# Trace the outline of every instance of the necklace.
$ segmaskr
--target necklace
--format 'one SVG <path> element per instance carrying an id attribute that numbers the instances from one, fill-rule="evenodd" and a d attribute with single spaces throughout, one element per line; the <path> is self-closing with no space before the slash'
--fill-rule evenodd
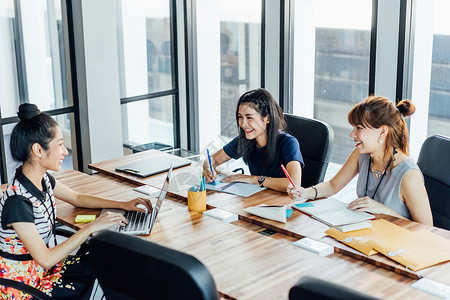
<path id="1" fill-rule="evenodd" d="M 371 166 L 371 172 L 374 173 L 378 180 L 386 171 L 386 170 L 383 172 L 378 171 L 374 169 L 373 163 L 372 159 L 370 164 Z"/>
<path id="2" fill-rule="evenodd" d="M 373 169 L 373 163 L 372 158 L 370 158 L 371 160 L 370 167 L 370 171 L 374 173 L 378 179 L 381 174 L 381 178 L 379 181 L 374 193 L 373 194 L 371 198 L 374 199 L 375 196 L 387 171 L 393 160 L 395 160 L 394 156 L 397 153 L 395 147 L 393 150 L 393 156 L 389 161 L 384 171 L 383 172 L 379 172 Z M 367 173 L 366 186 L 366 195 L 367 197 L 367 192 L 369 177 L 369 169 Z"/>

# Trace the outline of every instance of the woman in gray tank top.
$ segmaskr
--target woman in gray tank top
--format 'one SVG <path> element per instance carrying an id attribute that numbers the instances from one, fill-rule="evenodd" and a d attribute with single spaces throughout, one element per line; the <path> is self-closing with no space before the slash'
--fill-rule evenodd
<path id="1" fill-rule="evenodd" d="M 415 106 L 408 100 L 402 100 L 396 105 L 387 98 L 372 96 L 354 106 L 348 115 L 348 121 L 353 127 L 350 137 L 355 141 L 355 148 L 341 169 L 331 180 L 306 189 L 299 187 L 293 189 L 291 185 L 287 190 L 292 199 L 302 201 L 332 196 L 338 192 L 359 173 L 356 191 L 358 198 L 349 204 L 349 209 L 379 214 L 385 214 L 408 219 L 429 225 L 433 224 L 431 211 L 427 193 L 424 185 L 423 176 L 417 165 L 408 155 L 408 133 L 404 117 L 412 115 L 415 111 Z"/>

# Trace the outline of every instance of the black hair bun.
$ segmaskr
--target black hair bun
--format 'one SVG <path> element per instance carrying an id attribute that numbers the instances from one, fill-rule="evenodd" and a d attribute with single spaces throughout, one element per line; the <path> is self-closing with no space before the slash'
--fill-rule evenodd
<path id="1" fill-rule="evenodd" d="M 22 122 L 23 121 L 28 120 L 40 114 L 40 110 L 38 108 L 35 104 L 25 103 L 19 106 L 18 116 Z"/>

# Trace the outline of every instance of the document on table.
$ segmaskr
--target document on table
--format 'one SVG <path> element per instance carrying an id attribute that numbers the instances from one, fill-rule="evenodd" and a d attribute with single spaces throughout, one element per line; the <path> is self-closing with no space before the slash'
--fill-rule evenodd
<path id="1" fill-rule="evenodd" d="M 326 224 L 330 226 L 336 226 L 350 224 L 367 221 L 375 218 L 376 217 L 365 212 L 356 212 L 348 209 L 347 204 L 338 200 L 332 198 L 328 198 L 323 200 L 317 200 L 309 202 L 298 204 L 292 205 L 292 208 L 299 210 Z"/>
<path id="2" fill-rule="evenodd" d="M 210 190 L 223 192 L 232 194 L 244 197 L 247 197 L 252 195 L 265 189 L 265 187 L 261 187 L 257 185 L 253 184 L 249 184 L 240 182 L 235 182 L 227 183 L 220 181 L 228 175 L 219 174 L 214 183 L 206 183 L 206 189 Z"/>

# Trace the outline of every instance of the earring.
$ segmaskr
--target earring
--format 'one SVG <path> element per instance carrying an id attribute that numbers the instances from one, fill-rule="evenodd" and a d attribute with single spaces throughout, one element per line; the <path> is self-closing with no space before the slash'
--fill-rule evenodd
<path id="1" fill-rule="evenodd" d="M 383 144 L 383 139 L 382 141 L 381 136 L 378 141 L 378 143 Z"/>
<path id="2" fill-rule="evenodd" d="M 40 153 L 38 156 L 40 159 L 42 157 Z"/>

